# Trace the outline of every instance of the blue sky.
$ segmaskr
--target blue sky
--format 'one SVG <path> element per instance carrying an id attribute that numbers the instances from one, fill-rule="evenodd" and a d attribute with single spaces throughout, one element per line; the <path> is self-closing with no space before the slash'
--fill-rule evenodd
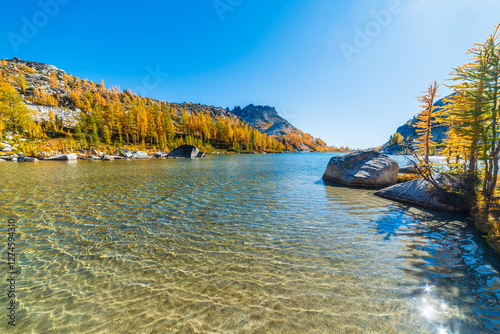
<path id="1" fill-rule="evenodd" d="M 435 80 L 445 85 L 451 69 L 467 61 L 466 51 L 476 42 L 483 42 L 500 19 L 500 0 L 356 0 L 352 1 L 306 0 L 220 0 L 114 1 L 42 0 L 4 3 L 0 15 L 0 58 L 18 57 L 27 60 L 50 63 L 71 74 L 98 82 L 103 79 L 107 87 L 117 85 L 123 89 L 131 88 L 147 96 L 173 102 L 191 102 L 232 108 L 237 105 L 259 104 L 275 106 L 279 113 L 300 129 L 324 140 L 330 145 L 364 148 L 377 146 L 388 140 L 389 136 L 419 110 L 416 96 Z M 443 87 L 441 96 L 449 92 Z"/>

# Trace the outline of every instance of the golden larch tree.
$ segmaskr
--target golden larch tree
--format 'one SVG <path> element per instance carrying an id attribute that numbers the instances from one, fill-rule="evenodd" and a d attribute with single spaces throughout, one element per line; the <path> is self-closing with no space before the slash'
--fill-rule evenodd
<path id="1" fill-rule="evenodd" d="M 434 85 L 430 85 L 425 95 L 418 97 L 419 102 L 422 102 L 421 107 L 423 111 L 417 115 L 417 121 L 414 125 L 416 128 L 416 132 L 417 136 L 414 140 L 414 147 L 421 158 L 423 155 L 423 163 L 428 169 L 429 165 L 429 159 L 431 147 L 437 143 L 432 141 L 432 126 L 436 123 L 436 119 L 433 113 L 435 108 L 434 104 L 437 97 L 437 93 L 439 86 L 435 80 Z"/>

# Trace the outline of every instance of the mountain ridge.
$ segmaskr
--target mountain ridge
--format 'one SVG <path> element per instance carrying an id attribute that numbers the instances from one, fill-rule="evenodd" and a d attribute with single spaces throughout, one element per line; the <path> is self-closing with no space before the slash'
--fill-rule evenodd
<path id="1" fill-rule="evenodd" d="M 72 130 L 86 117 L 103 118 L 98 121 L 106 122 L 106 117 L 94 115 L 95 108 L 104 113 L 108 112 L 107 108 L 122 108 L 122 113 L 128 114 L 135 103 L 142 103 L 147 112 L 154 108 L 167 108 L 171 114 L 176 136 L 185 136 L 194 131 L 193 135 L 205 140 L 211 136 L 201 132 L 200 128 L 193 130 L 196 125 L 185 118 L 203 118 L 202 114 L 208 114 L 215 124 L 216 120 L 225 119 L 230 119 L 231 126 L 237 128 L 249 128 L 240 135 L 224 139 L 230 148 L 237 150 L 244 149 L 255 149 L 271 143 L 266 136 L 283 144 L 285 150 L 300 150 L 323 151 L 328 149 L 326 143 L 300 131 L 279 115 L 274 107 L 250 105 L 242 109 L 233 108 L 233 112 L 219 107 L 189 103 L 172 103 L 150 98 L 141 97 L 129 90 L 119 91 L 117 87 L 105 88 L 103 81 L 99 84 L 70 75 L 53 65 L 15 58 L 2 60 L 1 74 L 23 97 L 25 103 L 33 113 L 33 118 L 41 122 L 49 122 L 51 117 L 60 118 L 60 123 L 64 128 Z M 96 132 L 103 136 L 105 131 L 111 131 L 111 136 L 116 139 L 119 134 L 121 140 L 120 128 L 113 127 L 115 124 L 108 124 L 108 129 L 104 129 L 101 125 L 97 124 L 99 128 Z M 251 134 L 251 128 L 254 128 L 265 137 L 257 138 Z M 239 140 L 239 145 L 229 145 L 232 140 Z M 225 128 L 231 134 L 235 131 Z M 253 145 L 248 144 L 249 139 L 253 141 Z M 238 115 L 240 109 L 244 113 Z"/>

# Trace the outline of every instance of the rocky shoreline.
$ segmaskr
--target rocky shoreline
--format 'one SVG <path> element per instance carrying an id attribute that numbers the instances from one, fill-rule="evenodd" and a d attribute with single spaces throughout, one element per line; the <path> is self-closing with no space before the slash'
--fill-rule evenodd
<path id="1" fill-rule="evenodd" d="M 158 151 L 154 153 L 148 153 L 143 151 L 137 150 L 120 149 L 108 154 L 91 149 L 78 150 L 78 153 L 72 153 L 60 154 L 54 151 L 52 155 L 43 157 L 27 156 L 21 153 L 17 154 L 13 153 L 9 155 L 0 156 L 0 162 L 27 162 L 50 161 L 67 161 L 90 160 L 100 160 L 104 161 L 123 160 L 158 159 L 189 159 L 204 158 L 208 155 L 243 154 L 243 155 L 258 154 L 271 154 L 292 153 L 290 152 L 276 152 L 272 153 L 266 152 L 245 152 L 227 151 L 203 152 L 194 146 L 190 145 L 183 145 L 169 152 L 164 152 Z"/>
<path id="2" fill-rule="evenodd" d="M 342 157 L 333 157 L 330 161 L 323 176 L 323 180 L 332 181 L 344 185 L 357 188 L 365 187 L 378 188 L 373 194 L 377 196 L 391 200 L 421 207 L 425 209 L 462 213 L 481 231 L 487 242 L 500 255 L 500 237 L 492 235 L 487 226 L 490 222 L 490 214 L 486 214 L 477 208 L 470 210 L 463 195 L 453 192 L 445 191 L 451 184 L 450 176 L 439 174 L 433 177 L 441 189 L 436 188 L 428 181 L 414 173 L 418 173 L 412 166 L 400 168 L 396 161 L 386 155 L 379 152 L 366 150 L 350 153 Z M 493 219 L 500 220 L 500 210 L 493 210 Z"/>
<path id="3" fill-rule="evenodd" d="M 107 155 L 102 152 L 99 152 L 93 149 L 86 150 L 82 150 L 78 153 L 57 154 L 53 156 L 39 158 L 26 156 L 22 154 L 14 154 L 0 158 L 0 162 L 8 161 L 15 162 L 27 162 L 50 161 L 67 161 L 90 160 L 98 160 L 109 161 L 125 159 L 167 159 L 200 158 L 206 157 L 206 154 L 194 146 L 190 145 L 183 145 L 168 153 L 164 152 L 157 152 L 151 155 L 146 152 L 135 150 L 122 149 L 114 152 L 110 155 Z"/>
<path id="4" fill-rule="evenodd" d="M 447 211 L 460 212 L 464 212 L 467 210 L 464 202 L 458 197 L 432 187 L 431 183 L 425 180 L 420 178 L 406 182 L 398 183 L 398 174 L 416 174 L 414 167 L 408 167 L 400 168 L 398 162 L 386 155 L 373 150 L 365 150 L 352 152 L 342 156 L 333 157 L 330 161 L 323 176 L 323 179 L 334 182 L 353 187 L 367 187 L 380 189 L 374 193 L 374 195 L 392 200 L 416 205 L 428 208 Z M 442 175 L 438 175 L 436 180 L 444 186 L 447 181 Z"/>

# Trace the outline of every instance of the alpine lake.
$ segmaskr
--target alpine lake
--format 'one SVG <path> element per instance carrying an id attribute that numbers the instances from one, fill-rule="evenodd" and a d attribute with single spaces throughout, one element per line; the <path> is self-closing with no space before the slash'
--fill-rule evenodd
<path id="1" fill-rule="evenodd" d="M 1 164 L 2 180 L 1 194 L 2 244 L 0 299 L 0 333 L 385 333 L 500 333 L 500 259 L 485 243 L 479 232 L 461 215 L 428 210 L 375 197 L 371 189 L 355 189 L 325 183 L 321 178 L 332 154 L 211 155 L 204 159 L 50 162 Z M 9 325 L 9 279 L 12 275 L 7 256 L 8 218 L 15 220 L 15 326 Z M 405 157 L 395 157 L 402 165 Z"/>

